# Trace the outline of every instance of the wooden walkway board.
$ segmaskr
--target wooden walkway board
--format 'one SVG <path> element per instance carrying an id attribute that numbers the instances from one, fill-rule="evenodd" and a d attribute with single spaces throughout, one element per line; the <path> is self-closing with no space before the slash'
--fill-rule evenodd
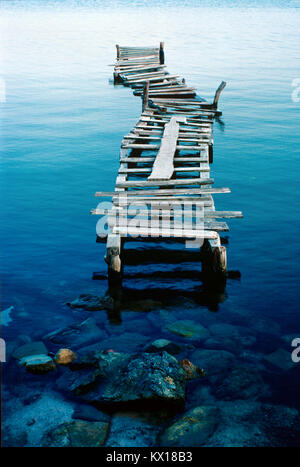
<path id="1" fill-rule="evenodd" d="M 164 128 L 163 139 L 162 137 L 160 148 L 156 157 L 151 174 L 148 178 L 148 180 L 168 180 L 172 177 L 174 170 L 174 161 L 173 163 L 174 156 L 177 146 L 177 142 L 179 131 L 179 121 L 185 122 L 186 118 L 172 117 L 169 123 L 166 124 Z"/>

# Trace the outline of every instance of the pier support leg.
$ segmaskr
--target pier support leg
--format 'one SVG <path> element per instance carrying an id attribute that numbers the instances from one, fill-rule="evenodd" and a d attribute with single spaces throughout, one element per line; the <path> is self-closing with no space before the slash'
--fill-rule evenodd
<path id="1" fill-rule="evenodd" d="M 144 110 L 148 108 L 149 92 L 149 81 L 147 81 L 144 86 L 144 88 L 142 100 L 142 112 L 144 112 Z"/>
<path id="2" fill-rule="evenodd" d="M 208 148 L 209 150 L 209 163 L 212 164 L 213 162 L 213 144 L 209 144 Z"/>
<path id="3" fill-rule="evenodd" d="M 204 279 L 210 281 L 221 280 L 226 278 L 227 268 L 227 260 L 226 247 L 220 245 L 219 240 L 217 245 L 212 244 L 206 239 L 202 247 L 202 270 Z"/>
<path id="4" fill-rule="evenodd" d="M 226 86 L 226 82 L 222 81 L 215 93 L 214 100 L 212 106 L 215 109 L 217 109 L 218 105 L 219 98 L 222 91 L 225 87 Z"/>
<path id="5" fill-rule="evenodd" d="M 160 63 L 162 66 L 165 62 L 164 47 L 164 42 L 160 42 L 160 45 L 159 56 Z"/>
<path id="6" fill-rule="evenodd" d="M 122 245 L 121 236 L 117 234 L 109 234 L 107 238 L 106 251 L 105 261 L 107 262 L 108 266 L 108 277 L 109 283 L 120 283 L 122 279 L 122 270 L 121 255 Z"/>

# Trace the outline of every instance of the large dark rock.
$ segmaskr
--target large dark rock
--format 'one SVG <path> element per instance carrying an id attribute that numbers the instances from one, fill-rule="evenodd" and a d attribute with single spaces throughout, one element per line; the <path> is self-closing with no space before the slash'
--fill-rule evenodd
<path id="1" fill-rule="evenodd" d="M 151 354 L 147 353 L 134 355 L 114 352 L 94 352 L 93 357 L 93 363 L 97 358 L 97 365 L 83 370 L 65 372 L 58 381 L 58 386 L 65 389 L 69 388 L 76 394 L 82 395 L 83 399 L 98 407 L 126 405 L 127 409 L 131 405 L 144 407 L 149 405 L 168 404 L 178 406 L 184 405 L 185 393 L 185 373 L 175 358 L 166 352 L 158 354 Z"/>

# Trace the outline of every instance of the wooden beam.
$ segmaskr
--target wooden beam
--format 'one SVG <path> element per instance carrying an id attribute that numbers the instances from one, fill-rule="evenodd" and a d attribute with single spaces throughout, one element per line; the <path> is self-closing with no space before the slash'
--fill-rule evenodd
<path id="1" fill-rule="evenodd" d="M 229 193 L 231 192 L 230 188 L 226 187 L 219 188 L 193 188 L 171 189 L 157 189 L 132 191 L 128 191 L 120 193 L 116 193 L 115 191 L 111 192 L 106 192 L 98 191 L 95 193 L 95 197 L 110 197 L 114 196 L 121 197 L 125 198 L 130 196 L 161 195 L 159 196 L 168 195 L 201 195 L 223 193 Z"/>
<path id="2" fill-rule="evenodd" d="M 181 179 L 162 180 L 156 181 L 158 180 L 136 181 L 138 180 L 131 181 L 117 182 L 115 186 L 121 188 L 140 187 L 144 187 L 159 186 L 163 187 L 183 185 L 194 185 L 213 184 L 214 180 L 211 178 L 201 179 L 203 178 L 195 178 L 189 179 L 183 178 Z"/>
<path id="3" fill-rule="evenodd" d="M 160 42 L 159 57 L 160 63 L 163 64 L 165 63 L 164 45 L 164 42 Z"/>
<path id="4" fill-rule="evenodd" d="M 144 111 L 148 106 L 149 87 L 149 81 L 147 81 L 144 86 L 144 89 L 142 103 L 142 111 Z"/>
<path id="5" fill-rule="evenodd" d="M 177 146 L 177 141 L 179 130 L 179 123 L 176 118 L 172 118 L 169 123 L 165 124 L 164 131 L 160 146 L 159 151 L 154 162 L 151 174 L 148 178 L 148 180 L 166 180 L 170 179 L 173 174 L 174 170 L 173 160 L 174 156 Z"/>
<path id="6" fill-rule="evenodd" d="M 137 227 L 127 227 L 115 226 L 112 231 L 121 235 L 127 236 L 128 235 L 132 236 L 147 237 L 149 236 L 154 237 L 172 237 L 181 238 L 214 239 L 218 237 L 218 233 L 214 231 L 209 231 L 193 229 L 166 229 L 154 228 L 144 229 Z"/>
<path id="7" fill-rule="evenodd" d="M 225 87 L 226 86 L 226 82 L 222 81 L 218 88 L 217 89 L 214 98 L 213 103 L 213 107 L 217 109 L 218 105 L 219 98 L 222 91 Z"/>

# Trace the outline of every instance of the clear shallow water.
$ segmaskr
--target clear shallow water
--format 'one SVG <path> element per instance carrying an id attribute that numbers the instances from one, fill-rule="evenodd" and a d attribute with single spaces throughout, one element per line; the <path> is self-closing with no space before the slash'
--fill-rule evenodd
<path id="1" fill-rule="evenodd" d="M 96 206 L 95 190 L 113 190 L 118 164 L 118 152 L 122 137 L 136 121 L 142 105 L 129 90 L 111 85 L 112 67 L 107 66 L 115 59 L 115 43 L 132 45 L 165 42 L 168 70 L 185 77 L 188 83 L 197 87 L 201 96 L 210 99 L 222 78 L 228 83 L 221 97 L 223 127 L 216 123 L 214 129 L 215 149 L 212 171 L 216 186 L 230 186 L 232 194 L 215 196 L 217 209 L 243 210 L 244 220 L 228 220 L 230 228 L 228 251 L 229 269 L 241 271 L 241 281 L 228 280 L 225 297 L 213 319 L 217 323 L 235 324 L 236 312 L 260 340 L 254 317 L 265 319 L 263 332 L 267 332 L 271 323 L 278 327 L 273 346 L 266 346 L 265 354 L 283 346 L 290 351 L 290 343 L 281 339 L 291 333 L 300 337 L 298 263 L 299 206 L 297 202 L 299 158 L 299 103 L 292 101 L 292 81 L 300 76 L 298 51 L 300 10 L 297 2 L 268 2 L 254 7 L 248 2 L 205 2 L 201 8 L 196 2 L 154 2 L 151 7 L 141 2 L 9 2 L 1 1 L 3 76 L 6 84 L 6 102 L 2 103 L 1 176 L 2 310 L 14 305 L 11 325 L 2 328 L 2 335 L 9 343 L 20 334 L 39 337 L 54 329 L 84 319 L 85 313 L 71 312 L 64 304 L 82 293 L 105 294 L 107 281 L 92 281 L 92 272 L 106 273 L 103 245 L 95 243 L 95 218 L 89 215 L 89 210 Z M 201 284 L 187 279 L 124 279 L 124 287 L 148 291 L 156 288 L 177 290 L 174 301 L 167 308 L 172 319 L 192 318 L 208 326 L 211 313 L 205 305 L 187 305 L 179 299 L 183 291 L 192 292 Z M 287 397 L 286 388 L 280 392 L 274 382 L 273 396 L 266 400 L 299 405 L 296 396 Z M 125 271 L 139 273 L 167 269 L 170 265 L 142 265 Z M 148 334 L 152 340 L 164 334 L 164 321 L 161 317 L 161 327 L 150 327 Z M 282 373 L 286 382 L 298 380 L 299 367 L 293 370 L 293 375 Z M 262 347 L 252 345 L 252 356 L 262 357 Z M 111 334 L 118 332 L 101 318 L 97 317 Z M 132 313 L 123 313 L 123 320 L 132 320 Z M 150 316 L 142 313 L 140 317 L 148 325 Z"/>

